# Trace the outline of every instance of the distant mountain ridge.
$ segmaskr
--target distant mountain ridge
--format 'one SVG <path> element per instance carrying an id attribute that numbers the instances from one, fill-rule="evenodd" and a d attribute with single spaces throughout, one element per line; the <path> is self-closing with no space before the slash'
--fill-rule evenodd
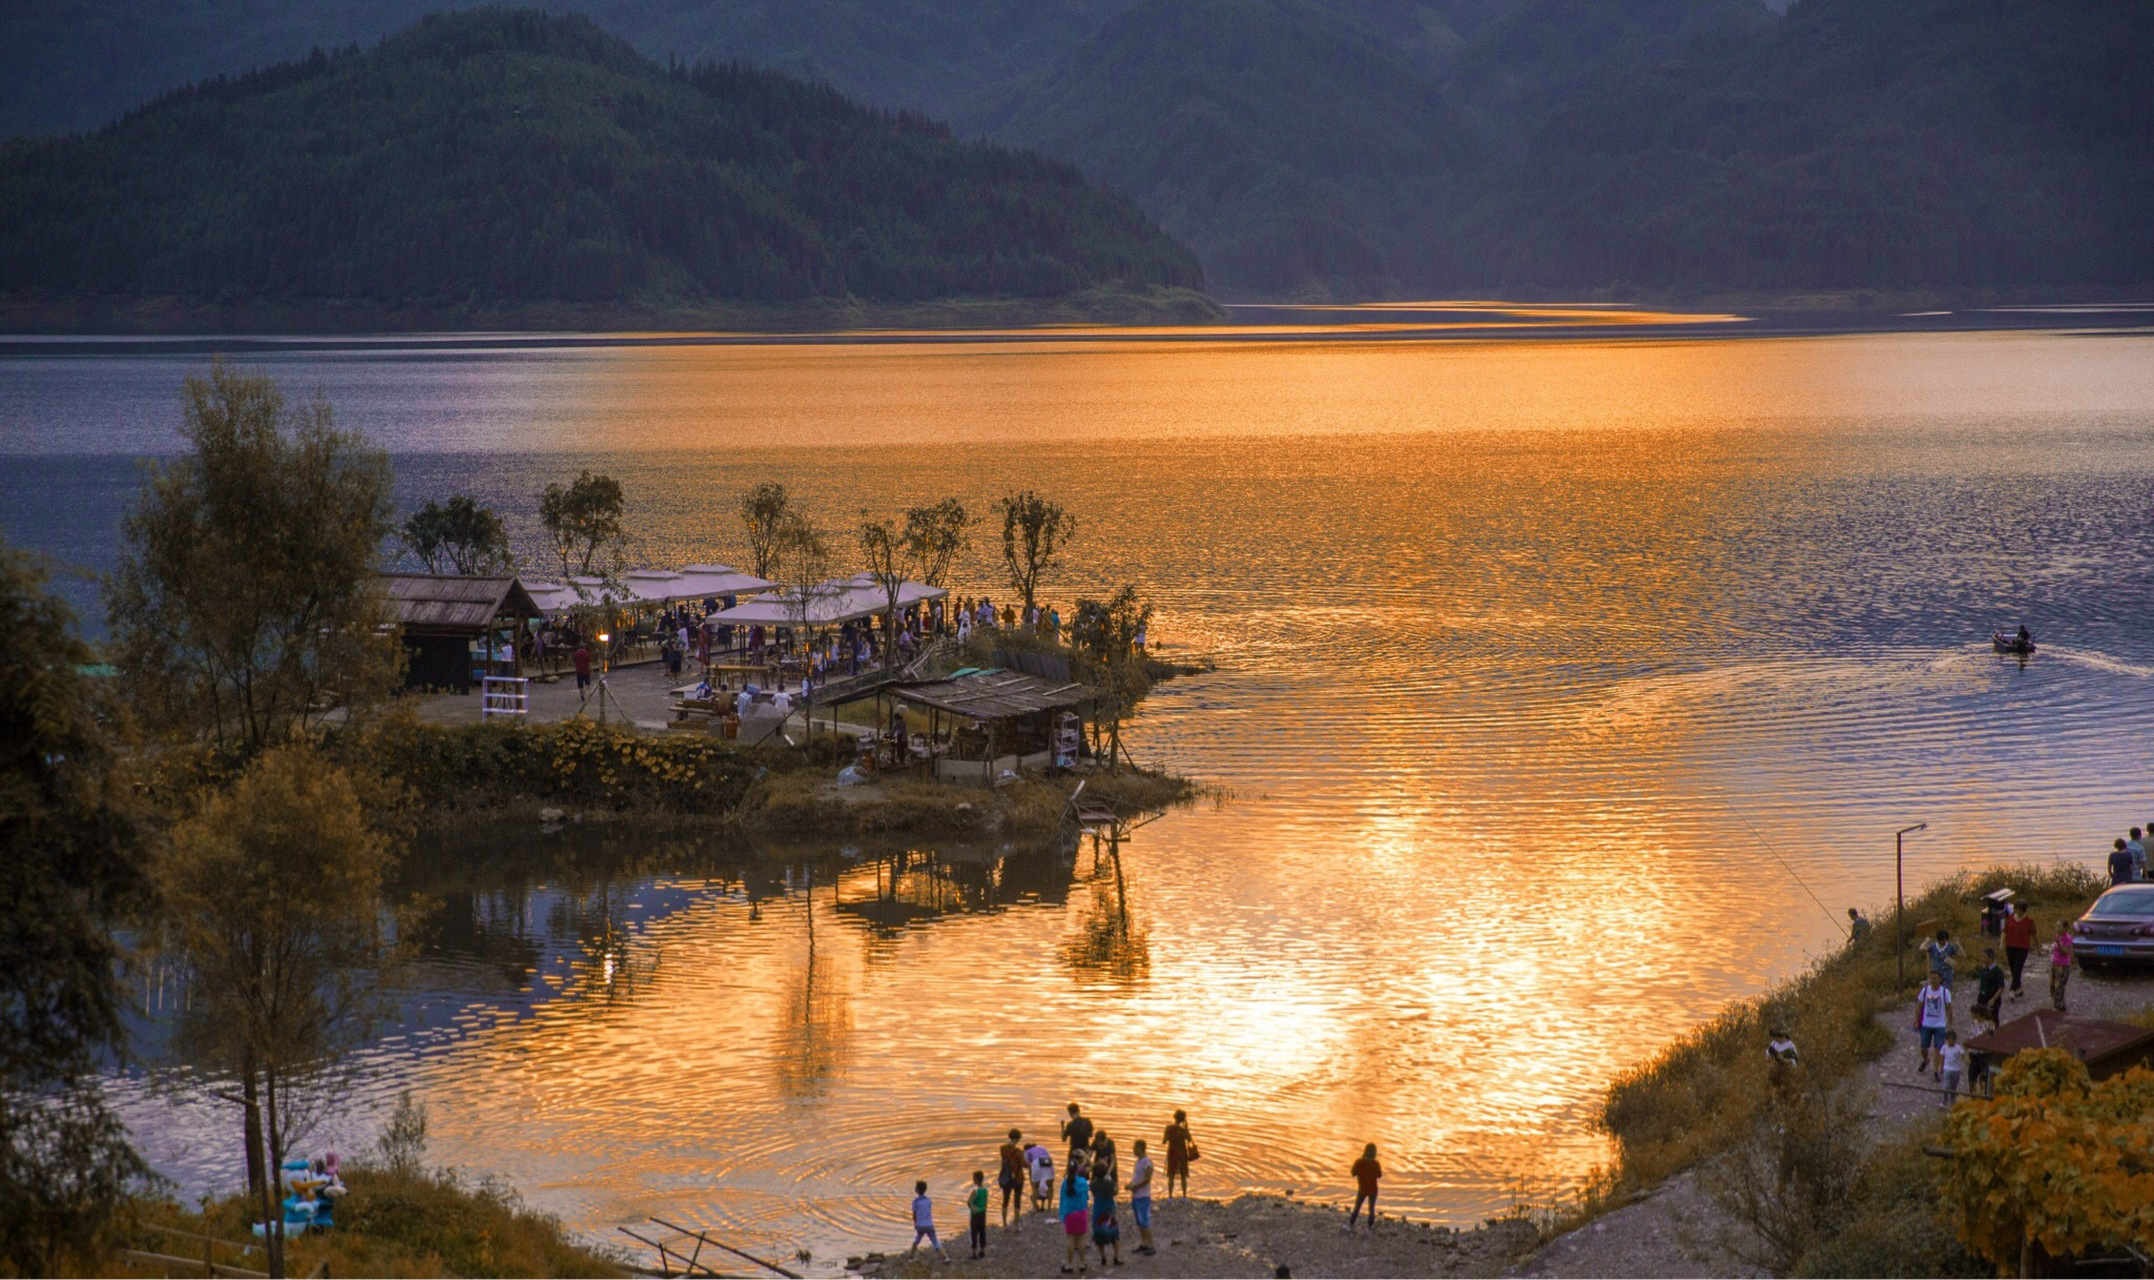
<path id="1" fill-rule="evenodd" d="M 1126 200 L 1091 186 L 1072 166 L 990 143 L 959 141 L 938 123 L 861 108 L 827 87 L 736 65 L 659 66 L 586 20 L 509 9 L 438 16 L 369 49 L 351 48 L 168 94 L 94 134 L 14 141 L 0 149 L 0 288 L 18 294 L 495 305 L 549 302 L 679 307 L 723 302 L 781 304 L 826 297 L 907 304 L 970 295 L 1057 298 L 1091 288 L 1196 289 L 1203 283 L 1197 261 Z"/>
<path id="2" fill-rule="evenodd" d="M 1213 289 L 1230 298 L 1358 297 L 1491 292 L 1677 296 L 1861 289 L 1987 294 L 2124 289 L 2154 278 L 2154 5 L 1990 0 L 1549 0 L 547 0 L 586 11 L 652 56 L 734 58 L 814 76 L 877 105 L 927 111 L 957 128 L 1076 162 L 1090 178 L 1125 193 L 1200 256 Z M 442 0 L 57 0 L 24 0 L 0 15 L 0 130 L 101 120 L 183 66 L 239 68 L 304 52 L 307 31 L 363 40 Z"/>

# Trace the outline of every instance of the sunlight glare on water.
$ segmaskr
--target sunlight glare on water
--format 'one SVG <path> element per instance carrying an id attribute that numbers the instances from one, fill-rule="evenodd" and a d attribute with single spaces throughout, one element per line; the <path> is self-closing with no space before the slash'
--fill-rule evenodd
<path id="1" fill-rule="evenodd" d="M 733 494 L 778 478 L 831 527 L 954 493 L 976 509 L 1024 484 L 1065 501 L 1081 525 L 1057 603 L 1133 580 L 1158 604 L 1161 655 L 1211 658 L 1217 670 L 1160 685 L 1130 735 L 1137 754 L 1233 793 L 1144 827 L 1115 859 L 1022 850 L 798 851 L 770 864 L 613 833 L 618 869 L 452 880 L 411 1023 L 383 1036 L 338 1141 L 362 1140 L 381 1100 L 408 1085 L 433 1105 L 438 1157 L 500 1175 L 593 1234 L 653 1213 L 724 1226 L 766 1246 L 834 1252 L 900 1242 L 904 1191 L 924 1176 L 949 1198 L 1012 1124 L 1043 1131 L 1076 1098 L 1127 1143 L 1186 1106 L 1206 1144 L 1199 1193 L 1267 1186 L 1337 1196 L 1361 1142 L 1383 1143 L 1393 1206 L 1458 1222 L 1573 1183 L 1608 1155 L 1589 1120 L 1610 1076 L 1834 944 L 1843 908 L 1890 896 L 1892 830 L 1918 820 L 1911 879 L 1998 860 L 2091 859 L 2117 831 L 2152 817 L 2154 337 L 2048 333 L 1632 342 L 831 345 L 475 353 L 307 353 L 258 361 L 393 449 L 406 502 L 463 489 L 499 505 L 529 547 L 534 491 L 587 465 L 624 481 L 641 561 L 739 561 Z M 12 538 L 101 564 L 132 453 L 167 451 L 179 359 L 131 357 L 0 361 L 1 512 Z M 227 1117 L 212 1102 L 130 1089 L 129 1114 L 153 1155 L 184 1177 L 231 1177 Z M 2027 621 L 2044 647 L 2025 669 L 1988 652 L 1987 634 Z M 981 529 L 960 592 L 991 591 L 996 537 Z"/>

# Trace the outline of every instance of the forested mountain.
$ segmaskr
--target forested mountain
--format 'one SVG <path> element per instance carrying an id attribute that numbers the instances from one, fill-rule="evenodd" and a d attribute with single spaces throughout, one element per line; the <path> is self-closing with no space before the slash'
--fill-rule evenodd
<path id="1" fill-rule="evenodd" d="M 547 0 L 537 6 L 558 13 L 582 13 L 656 60 L 739 61 L 822 80 L 869 104 L 943 116 L 958 98 L 1005 78 L 1035 70 L 1072 49 L 1131 0 Z M 374 43 L 431 13 L 478 7 L 488 0 L 9 0 L 0 6 L 0 137 L 84 129 L 108 123 L 151 97 L 192 82 L 306 57 L 312 48 Z"/>
<path id="2" fill-rule="evenodd" d="M 1214 289 L 1239 297 L 1597 289 L 1621 294 L 1888 288 L 2016 292 L 2154 284 L 2154 4 L 2064 0 L 1197 0 L 542 0 L 590 13 L 652 57 L 733 59 L 806 73 L 876 105 L 927 110 L 957 128 L 1074 161 L 1092 178 L 1123 192 L 1199 253 Z M 0 8 L 0 130 L 96 122 L 180 78 L 302 54 L 308 44 L 368 39 L 440 0 L 23 0 Z"/>
<path id="3" fill-rule="evenodd" d="M 895 302 L 981 294 L 1044 297 L 1098 285 L 1200 287 L 1197 262 L 1125 199 L 1091 187 L 1073 167 L 990 143 L 957 141 L 941 124 L 860 108 L 831 89 L 772 72 L 713 64 L 659 66 L 586 20 L 502 9 L 430 18 L 390 40 L 173 92 L 94 134 L 12 141 L 0 153 L 0 286 L 21 293 L 235 298 L 673 304 L 725 300 L 776 302 L 847 295 Z"/>

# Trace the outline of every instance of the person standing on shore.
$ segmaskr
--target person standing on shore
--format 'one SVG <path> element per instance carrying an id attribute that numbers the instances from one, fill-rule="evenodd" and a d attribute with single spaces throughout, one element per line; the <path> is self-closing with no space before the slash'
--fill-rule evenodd
<path id="1" fill-rule="evenodd" d="M 974 1259 L 984 1258 L 987 1251 L 987 1212 L 989 1192 L 985 1184 L 984 1172 L 977 1170 L 972 1175 L 974 1184 L 968 1195 L 970 1256 Z"/>
<path id="2" fill-rule="evenodd" d="M 2072 921 L 2059 921 L 2050 952 L 2050 994 L 2054 1008 L 2061 1013 L 2067 1012 L 2066 993 L 2073 961 Z"/>
<path id="3" fill-rule="evenodd" d="M 1188 1197 L 1188 1178 L 1190 1165 L 1196 1157 L 1197 1147 L 1184 1110 L 1174 1111 L 1173 1121 L 1165 1130 L 1163 1135 L 1167 1150 L 1167 1192 L 1170 1197 L 1174 1194 L 1175 1180 L 1179 1177 L 1184 1198 Z"/>
<path id="4" fill-rule="evenodd" d="M 1025 1148 L 1025 1157 L 1032 1182 L 1033 1208 L 1037 1211 L 1046 1211 L 1049 1207 L 1054 1185 L 1054 1168 L 1051 1153 L 1040 1143 L 1036 1141 Z"/>
<path id="5" fill-rule="evenodd" d="M 1019 1129 L 1011 1128 L 999 1152 L 1000 1164 L 997 1185 L 1001 1193 L 1001 1223 L 1005 1228 L 1011 1224 L 1014 1208 L 1016 1217 L 1022 1217 L 1027 1160 L 1022 1145 L 1022 1135 Z"/>
<path id="6" fill-rule="evenodd" d="M 2115 840 L 2113 850 L 2108 858 L 2108 868 L 2112 886 L 2129 883 L 2134 880 L 2134 862 L 2128 850 L 2124 839 L 2120 837 Z"/>
<path id="7" fill-rule="evenodd" d="M 1849 937 L 1852 945 L 1859 946 L 1866 940 L 1872 930 L 1872 923 L 1855 907 L 1850 907 L 1847 912 L 1849 919 Z"/>
<path id="8" fill-rule="evenodd" d="M 1061 1131 L 1073 1164 L 1088 1152 L 1092 1141 L 1094 1126 L 1092 1121 L 1082 1115 L 1079 1104 L 1072 1102 L 1067 1105 L 1068 1119 L 1063 1123 Z"/>
<path id="9" fill-rule="evenodd" d="M 1061 1180 L 1058 1208 L 1066 1238 L 1066 1260 L 1061 1269 L 1062 1274 L 1085 1273 L 1087 1265 L 1084 1243 L 1089 1229 L 1089 1183 L 1080 1172 L 1075 1158 Z"/>
<path id="10" fill-rule="evenodd" d="M 1134 1161 L 1129 1189 L 1133 1219 L 1140 1234 L 1140 1240 L 1135 1250 L 1138 1255 L 1150 1256 L 1156 1253 L 1151 1235 L 1152 1184 L 1154 1172 L 1154 1163 L 1147 1153 L 1147 1144 L 1142 1138 L 1133 1143 Z"/>
<path id="11" fill-rule="evenodd" d="M 927 1240 L 939 1258 L 946 1263 L 950 1260 L 940 1243 L 933 1222 L 932 1203 L 927 1193 L 928 1184 L 923 1180 L 915 1183 L 916 1194 L 912 1207 L 915 1236 L 908 1253 L 916 1252 L 922 1239 Z"/>
<path id="12" fill-rule="evenodd" d="M 1941 1051 L 1950 1023 L 1952 993 L 1937 971 L 1931 970 L 1917 996 L 1917 1024 L 1919 1039 L 1918 1073 L 1932 1070 L 1933 1078 L 1942 1072 L 1941 1056 L 1933 1070 L 1931 1054 L 1933 1049 Z"/>
<path id="13" fill-rule="evenodd" d="M 2144 881 L 2146 877 L 2147 855 L 2140 827 L 2132 827 L 2126 843 L 2126 850 L 2131 855 L 2134 872 L 2133 878 L 2137 881 Z"/>
<path id="14" fill-rule="evenodd" d="M 2036 926 L 2030 911 L 2015 903 L 2009 918 L 2004 922 L 2002 937 L 2010 970 L 2010 992 L 2017 999 L 2023 995 L 2023 972 L 2028 957 L 2036 941 Z"/>
<path id="15" fill-rule="evenodd" d="M 1377 1144 L 1370 1143 L 1365 1146 L 1363 1154 L 1352 1166 L 1350 1171 L 1356 1182 L 1356 1198 L 1347 1226 L 1348 1231 L 1352 1230 L 1364 1204 L 1368 1207 L 1369 1229 L 1373 1233 L 1376 1227 L 1378 1190 L 1383 1171 L 1377 1156 Z"/>
<path id="16" fill-rule="evenodd" d="M 1110 1245 L 1114 1253 L 1114 1266 L 1122 1265 L 1119 1228 L 1115 1211 L 1115 1198 L 1118 1187 L 1118 1174 L 1115 1146 L 1103 1128 L 1093 1138 L 1090 1180 L 1092 1195 L 1091 1222 L 1093 1243 L 1099 1252 L 1102 1267 L 1109 1265 L 1107 1255 Z"/>

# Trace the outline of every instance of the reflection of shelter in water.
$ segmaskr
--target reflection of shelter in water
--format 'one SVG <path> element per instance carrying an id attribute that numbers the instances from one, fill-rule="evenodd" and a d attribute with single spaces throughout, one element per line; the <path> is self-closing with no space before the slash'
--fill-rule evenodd
<path id="1" fill-rule="evenodd" d="M 1115 815 L 1109 820 L 1086 824 L 1082 839 L 1089 845 L 1090 867 L 1085 877 L 1092 899 L 1077 932 L 1062 948 L 1063 959 L 1078 973 L 1132 984 L 1149 974 L 1149 950 L 1147 932 L 1133 921 L 1128 905 L 1127 884 L 1120 850 L 1129 830 L 1151 819 L 1128 822 Z"/>
<path id="2" fill-rule="evenodd" d="M 904 850 L 869 856 L 839 874 L 832 905 L 842 916 L 884 935 L 921 927 L 944 917 L 993 911 L 1023 902 L 1058 903 L 1066 900 L 1071 879 L 1069 866 L 1050 850 L 1027 850 L 993 854 L 964 851 Z"/>

